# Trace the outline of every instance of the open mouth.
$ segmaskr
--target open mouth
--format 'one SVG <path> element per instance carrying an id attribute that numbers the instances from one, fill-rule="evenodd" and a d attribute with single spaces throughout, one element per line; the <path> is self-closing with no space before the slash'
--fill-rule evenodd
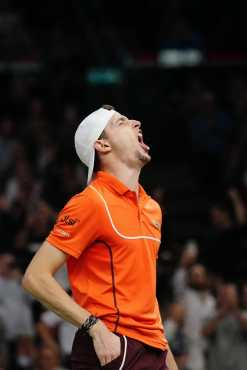
<path id="1" fill-rule="evenodd" d="M 150 149 L 149 146 L 146 145 L 143 140 L 143 136 L 141 131 L 139 131 L 138 136 L 138 141 L 143 150 L 144 150 L 147 154 Z"/>

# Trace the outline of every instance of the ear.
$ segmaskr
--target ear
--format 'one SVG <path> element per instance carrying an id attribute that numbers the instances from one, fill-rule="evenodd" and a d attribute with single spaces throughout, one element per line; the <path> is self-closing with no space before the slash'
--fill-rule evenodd
<path id="1" fill-rule="evenodd" d="M 99 152 L 103 154 L 106 154 L 110 152 L 111 151 L 111 147 L 107 140 L 103 139 L 99 139 L 95 142 L 94 147 L 98 152 Z"/>

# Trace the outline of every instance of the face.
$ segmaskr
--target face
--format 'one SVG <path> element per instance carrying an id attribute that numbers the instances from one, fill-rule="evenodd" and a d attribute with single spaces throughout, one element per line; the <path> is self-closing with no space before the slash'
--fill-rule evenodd
<path id="1" fill-rule="evenodd" d="M 110 153 L 112 157 L 120 161 L 130 167 L 137 168 L 141 168 L 152 159 L 149 154 L 149 147 L 144 143 L 141 128 L 141 123 L 138 121 L 130 119 L 118 113 L 115 113 L 107 125 L 104 131 L 104 137 L 103 142 L 107 149 L 106 153 Z"/>
<path id="2" fill-rule="evenodd" d="M 196 261 L 198 256 L 198 251 L 186 250 L 186 248 L 182 254 L 181 259 L 181 265 L 185 267 L 189 267 L 193 265 Z"/>
<path id="3" fill-rule="evenodd" d="M 191 269 L 190 274 L 190 278 L 191 286 L 196 289 L 202 290 L 207 288 L 208 284 L 207 274 L 205 268 L 201 265 L 194 265 Z"/>
<path id="4" fill-rule="evenodd" d="M 234 309 L 238 308 L 239 302 L 238 293 L 235 285 L 233 284 L 226 284 L 221 290 L 219 296 L 219 300 L 222 305 L 226 308 L 230 310 L 234 310 Z"/>

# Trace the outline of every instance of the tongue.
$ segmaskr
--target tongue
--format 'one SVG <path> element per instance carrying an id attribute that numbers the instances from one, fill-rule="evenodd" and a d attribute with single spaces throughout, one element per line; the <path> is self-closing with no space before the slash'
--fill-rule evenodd
<path id="1" fill-rule="evenodd" d="M 150 149 L 149 146 L 148 146 L 143 142 L 139 144 L 141 145 L 141 146 L 147 153 Z"/>

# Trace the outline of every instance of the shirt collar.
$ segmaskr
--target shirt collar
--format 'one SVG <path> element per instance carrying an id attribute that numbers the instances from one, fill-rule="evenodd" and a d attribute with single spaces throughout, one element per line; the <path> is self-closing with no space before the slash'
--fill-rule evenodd
<path id="1" fill-rule="evenodd" d="M 102 182 L 107 186 L 116 192 L 121 195 L 123 195 L 129 192 L 134 193 L 116 177 L 107 172 L 103 171 L 98 171 L 95 178 L 96 180 L 100 180 Z M 144 198 L 148 197 L 148 196 L 143 188 L 140 184 L 138 184 L 139 188 L 139 196 L 140 198 Z"/>

